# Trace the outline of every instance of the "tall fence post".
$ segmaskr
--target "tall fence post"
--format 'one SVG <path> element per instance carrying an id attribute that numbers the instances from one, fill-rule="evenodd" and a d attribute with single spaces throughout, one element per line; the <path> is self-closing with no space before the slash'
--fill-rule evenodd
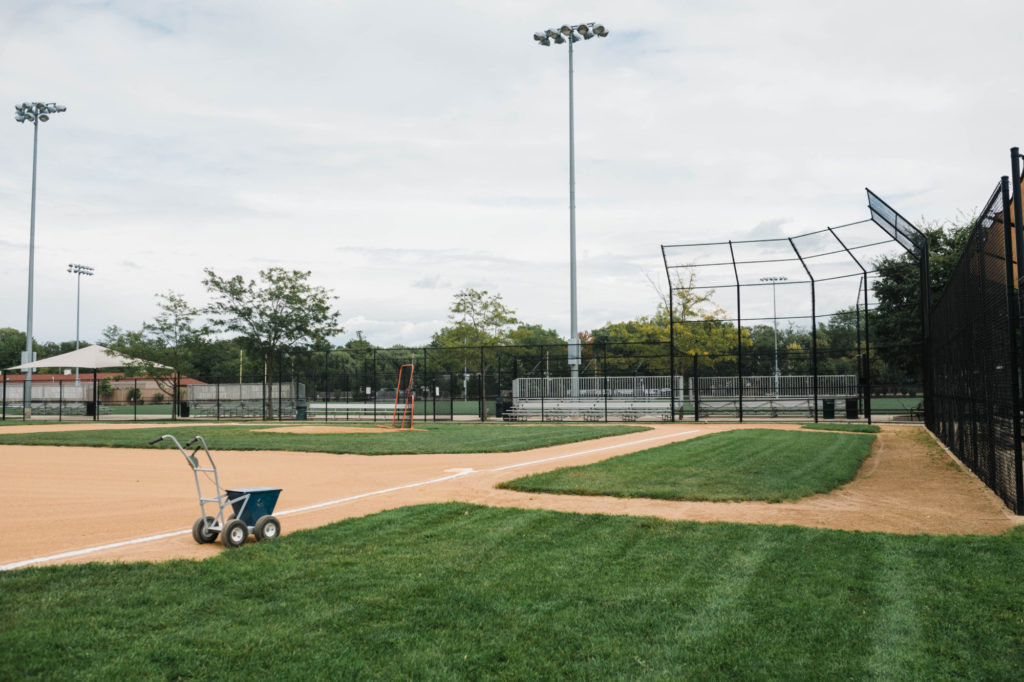
<path id="1" fill-rule="evenodd" d="M 691 398 L 694 408 L 694 419 L 695 423 L 700 422 L 700 391 L 699 370 L 698 355 L 694 352 L 693 359 L 693 371 L 692 375 L 694 383 L 694 389 Z"/>
<path id="2" fill-rule="evenodd" d="M 1020 282 L 1024 279 L 1024 275 L 1021 271 L 1024 267 L 1024 209 L 1022 197 L 1022 181 L 1020 161 L 1022 157 L 1017 147 L 1012 147 L 1011 152 L 1011 163 L 1013 187 L 1013 215 L 1014 235 L 1017 248 L 1017 300 L 1018 306 L 1024 299 L 1020 295 Z M 1015 514 L 1024 515 L 1024 455 L 1019 450 L 1016 454 L 1014 465 L 1016 482 L 1015 496 L 1016 500 Z M 1020 325 L 1021 319 L 1018 315 L 1018 329 Z M 1019 433 L 1017 441 L 1019 446 Z M 1021 398 L 1018 392 L 1018 400 Z M 1017 408 L 1019 410 L 1019 402 Z"/>
<path id="3" fill-rule="evenodd" d="M 1008 324 L 1008 333 L 1010 345 L 1009 362 L 1009 372 L 1012 393 L 1011 402 L 1015 472 L 1014 476 L 1015 480 L 1014 510 L 1016 514 L 1024 514 L 1024 496 L 1022 492 L 1023 483 L 1021 473 L 1022 448 L 1021 443 L 1021 380 L 1018 369 L 1019 365 L 1018 354 L 1019 350 L 1018 335 L 1019 328 L 1017 288 L 1013 271 L 1013 234 L 1010 219 L 1010 204 L 1009 179 L 1006 175 L 1001 177 L 1001 188 L 1003 207 L 1004 243 Z M 1019 222 L 1015 214 L 1014 223 Z"/>
<path id="4" fill-rule="evenodd" d="M 744 395 L 742 342 L 742 326 L 741 289 L 733 246 L 733 242 L 729 240 L 729 248 L 732 265 L 736 282 L 737 316 L 736 322 L 737 328 L 737 361 L 738 383 L 738 415 L 740 424 L 744 421 L 743 401 Z"/>

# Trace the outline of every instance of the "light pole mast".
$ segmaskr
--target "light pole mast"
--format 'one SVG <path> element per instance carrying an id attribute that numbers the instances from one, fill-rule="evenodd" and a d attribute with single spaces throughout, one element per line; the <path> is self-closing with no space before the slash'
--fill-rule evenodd
<path id="1" fill-rule="evenodd" d="M 774 340 L 774 367 L 775 387 L 776 395 L 778 395 L 779 388 L 780 372 L 778 360 L 777 318 L 775 285 L 779 282 L 786 281 L 788 277 L 782 276 L 768 276 L 760 278 L 762 282 L 770 282 L 772 286 L 773 320 Z"/>
<path id="2" fill-rule="evenodd" d="M 65 111 L 67 107 L 53 103 L 25 102 L 15 106 L 16 113 L 15 120 L 20 123 L 27 121 L 33 122 L 33 153 L 30 226 L 26 339 L 26 348 L 22 364 L 33 361 L 33 303 L 34 255 L 37 159 L 38 133 L 38 123 L 49 121 L 49 115 Z M 26 374 L 23 390 L 23 419 L 31 418 L 31 369 Z"/>
<path id="3" fill-rule="evenodd" d="M 570 371 L 570 393 L 573 398 L 579 398 L 579 370 L 581 358 L 578 324 L 576 259 L 575 191 L 574 132 L 573 70 L 573 43 L 582 39 L 587 41 L 595 36 L 607 37 L 608 32 L 603 25 L 590 22 L 573 26 L 564 25 L 559 28 L 535 33 L 534 38 L 540 45 L 550 46 L 552 42 L 557 44 L 568 43 L 569 70 L 569 163 L 570 255 L 570 337 L 568 349 L 568 360 Z"/>
<path id="4" fill-rule="evenodd" d="M 75 274 L 77 278 L 76 315 L 76 350 L 79 350 L 80 326 L 80 295 L 81 275 L 92 276 L 94 273 L 94 268 L 85 265 L 77 264 L 69 264 L 67 272 Z M 76 387 L 79 383 L 79 368 L 75 367 L 75 379 Z"/>

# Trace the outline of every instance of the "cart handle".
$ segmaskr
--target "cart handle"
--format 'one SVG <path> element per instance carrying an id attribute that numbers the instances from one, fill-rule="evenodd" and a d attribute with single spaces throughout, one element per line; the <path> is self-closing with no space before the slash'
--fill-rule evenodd
<path id="1" fill-rule="evenodd" d="M 185 448 L 190 446 L 198 440 L 200 439 L 199 435 L 196 435 L 185 444 Z"/>
<path id="2" fill-rule="evenodd" d="M 153 445 L 163 440 L 168 436 L 164 435 L 159 437 L 158 437 L 150 441 L 149 442 L 150 445 Z"/>

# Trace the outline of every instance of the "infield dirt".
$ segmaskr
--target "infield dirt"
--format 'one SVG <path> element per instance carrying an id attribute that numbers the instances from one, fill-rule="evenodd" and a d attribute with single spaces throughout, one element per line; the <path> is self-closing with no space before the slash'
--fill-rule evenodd
<path id="1" fill-rule="evenodd" d="M 957 463 L 919 427 L 885 427 L 854 481 L 834 492 L 783 503 L 740 502 L 718 503 L 534 494 L 495 489 L 497 483 L 532 473 L 592 462 L 704 434 L 740 428 L 767 428 L 763 425 L 674 425 L 656 425 L 650 431 L 515 453 L 367 456 L 311 453 L 213 451 L 223 487 L 270 486 L 284 488 L 276 510 L 285 533 L 406 505 L 458 501 L 496 506 L 659 517 L 663 519 L 797 525 L 845 530 L 943 534 L 999 534 L 1020 523 L 991 491 Z M 0 446 L 0 510 L 6 526 L 0 541 L 0 566 L 86 549 L 84 553 L 40 563 L 154 560 L 210 557 L 223 550 L 221 544 L 197 545 L 188 530 L 200 511 L 191 471 L 176 450 L 31 446 Z M 119 546 L 89 552 L 106 544 Z"/>

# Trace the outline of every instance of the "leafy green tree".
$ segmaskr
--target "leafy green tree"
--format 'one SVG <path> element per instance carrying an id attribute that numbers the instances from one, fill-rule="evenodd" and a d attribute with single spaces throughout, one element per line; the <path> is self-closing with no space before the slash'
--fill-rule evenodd
<path id="1" fill-rule="evenodd" d="M 11 328 L 0 328 L 0 364 L 4 368 L 16 365 L 21 363 L 21 353 L 24 351 L 26 343 L 26 336 L 24 332 Z"/>
<path id="2" fill-rule="evenodd" d="M 891 368 L 914 377 L 920 369 L 920 343 L 922 336 L 920 282 L 919 266 L 916 258 L 905 252 L 897 256 L 884 257 L 874 263 L 879 276 L 872 285 L 878 307 L 872 312 L 870 321 L 873 352 L 877 352 Z M 933 302 L 941 295 L 958 261 L 976 219 L 962 215 L 946 224 L 924 223 L 920 229 L 929 239 L 930 269 L 930 289 Z"/>
<path id="3" fill-rule="evenodd" d="M 430 345 L 441 350 L 433 352 L 432 357 L 450 371 L 468 372 L 470 368 L 481 367 L 480 383 L 485 386 L 487 372 L 496 359 L 495 352 L 479 352 L 481 347 L 495 347 L 508 344 L 513 328 L 520 323 L 514 311 L 505 305 L 500 294 L 491 295 L 485 290 L 466 288 L 456 293 L 449 310 L 449 325 L 434 333 Z M 482 401 L 481 418 L 486 418 L 486 402 Z"/>
<path id="4" fill-rule="evenodd" d="M 146 322 L 140 331 L 128 331 L 112 326 L 104 330 L 103 345 L 137 360 L 124 368 L 125 376 L 143 376 L 154 380 L 161 392 L 169 396 L 174 395 L 178 375 L 196 375 L 197 369 L 196 360 L 208 344 L 209 327 L 200 321 L 200 311 L 192 306 L 179 294 L 169 290 L 166 294 L 157 294 L 159 312 L 151 322 Z"/>
<path id="5" fill-rule="evenodd" d="M 339 322 L 341 313 L 332 309 L 333 301 L 337 299 L 328 289 L 310 283 L 311 272 L 272 267 L 259 272 L 259 280 L 246 281 L 239 275 L 229 278 L 222 278 L 209 268 L 205 269 L 206 278 L 202 281 L 213 300 L 203 309 L 211 318 L 210 323 L 213 329 L 237 333 L 247 348 L 264 360 L 268 377 L 274 377 L 275 363 L 278 353 L 310 347 L 344 331 Z M 272 416 L 272 403 L 268 415 Z"/>

